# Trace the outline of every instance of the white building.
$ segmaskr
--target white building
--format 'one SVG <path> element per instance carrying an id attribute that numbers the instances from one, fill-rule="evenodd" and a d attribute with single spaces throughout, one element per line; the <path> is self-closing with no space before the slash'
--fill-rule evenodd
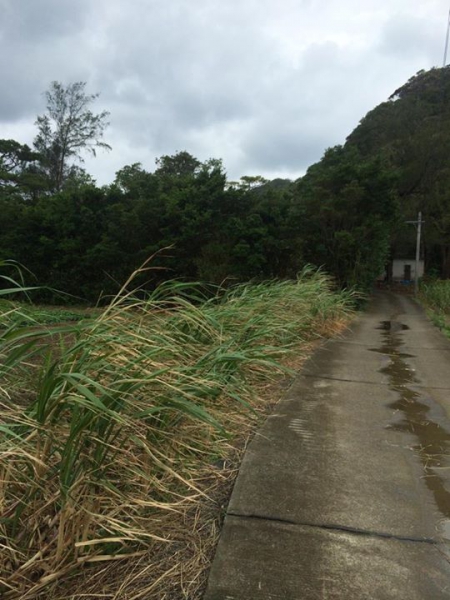
<path id="1" fill-rule="evenodd" d="M 415 277 L 416 263 L 415 258 L 411 259 L 394 259 L 392 263 L 392 279 L 395 283 L 395 281 L 414 281 Z M 418 263 L 418 276 L 419 278 L 423 277 L 424 273 L 424 261 L 422 258 Z"/>

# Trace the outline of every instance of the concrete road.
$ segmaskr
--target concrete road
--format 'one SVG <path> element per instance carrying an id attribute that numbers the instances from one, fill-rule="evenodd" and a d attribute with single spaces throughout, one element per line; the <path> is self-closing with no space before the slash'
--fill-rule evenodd
<path id="1" fill-rule="evenodd" d="M 413 299 L 385 292 L 376 295 L 368 311 L 356 321 L 342 338 L 326 343 L 307 363 L 298 378 L 249 446 L 232 495 L 204 600 L 433 600 L 450 599 L 450 342 L 431 325 Z"/>

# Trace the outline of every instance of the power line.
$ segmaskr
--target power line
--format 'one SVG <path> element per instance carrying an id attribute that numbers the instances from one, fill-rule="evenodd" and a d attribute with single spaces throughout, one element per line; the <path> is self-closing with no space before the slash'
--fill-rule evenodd
<path id="1" fill-rule="evenodd" d="M 449 42 L 450 30 L 450 9 L 449 11 L 448 21 L 447 28 L 446 38 L 445 45 L 444 56 L 443 63 L 443 67 L 445 67 L 447 62 L 447 54 Z"/>

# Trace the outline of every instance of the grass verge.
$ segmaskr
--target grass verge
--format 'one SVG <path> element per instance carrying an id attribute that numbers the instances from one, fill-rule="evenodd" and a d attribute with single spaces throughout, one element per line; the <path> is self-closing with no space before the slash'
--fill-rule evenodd
<path id="1" fill-rule="evenodd" d="M 449 337 L 450 337 L 450 280 L 436 280 L 430 282 L 421 284 L 419 299 L 426 309 L 430 318 L 435 325 Z"/>
<path id="2" fill-rule="evenodd" d="M 323 273 L 307 270 L 295 281 L 238 286 L 230 290 L 218 290 L 215 298 L 203 299 L 201 287 L 171 282 L 160 287 L 145 301 L 126 291 L 130 281 L 108 307 L 94 318 L 59 327 L 36 327 L 36 320 L 25 326 L 8 311 L 1 316 L 0 358 L 2 382 L 0 392 L 0 592 L 4 598 L 40 599 L 99 598 L 137 600 L 141 598 L 200 598 L 232 483 L 248 436 L 282 391 L 278 383 L 293 372 L 314 341 L 343 327 L 352 311 L 352 294 L 333 292 L 329 279 Z"/>

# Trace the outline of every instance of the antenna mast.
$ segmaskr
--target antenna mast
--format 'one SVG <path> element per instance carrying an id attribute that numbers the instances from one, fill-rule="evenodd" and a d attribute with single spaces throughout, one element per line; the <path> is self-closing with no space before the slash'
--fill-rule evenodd
<path id="1" fill-rule="evenodd" d="M 449 42 L 450 30 L 450 9 L 449 12 L 447 29 L 445 47 L 444 53 L 443 68 L 446 66 L 447 60 L 447 54 Z"/>

